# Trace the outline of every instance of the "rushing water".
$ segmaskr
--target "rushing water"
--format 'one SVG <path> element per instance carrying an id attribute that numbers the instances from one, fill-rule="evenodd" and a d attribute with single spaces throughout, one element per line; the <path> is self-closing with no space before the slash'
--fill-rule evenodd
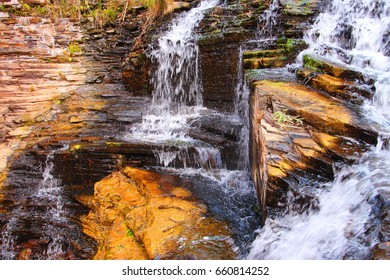
<path id="1" fill-rule="evenodd" d="M 152 76 L 151 82 L 153 86 L 152 103 L 140 124 L 134 125 L 124 138 L 129 141 L 137 141 L 160 144 L 166 148 L 154 152 L 163 168 L 159 171 L 174 173 L 189 179 L 192 183 L 192 191 L 205 202 L 214 216 L 230 223 L 233 234 L 236 238 L 239 254 L 247 254 L 247 245 L 253 238 L 253 232 L 259 220 L 251 209 L 256 203 L 253 186 L 251 184 L 248 172 L 248 133 L 249 128 L 248 107 L 249 90 L 242 73 L 237 74 L 239 82 L 236 91 L 236 112 L 232 115 L 225 115 L 203 107 L 202 96 L 203 92 L 199 62 L 199 51 L 194 31 L 204 16 L 205 11 L 217 5 L 221 1 L 211 0 L 201 1 L 199 6 L 183 13 L 171 22 L 168 29 L 149 50 L 149 56 L 156 66 Z M 208 143 L 192 138 L 188 133 L 193 123 L 204 118 L 211 118 L 224 119 L 228 123 L 243 124 L 239 138 L 240 157 L 237 161 L 238 170 L 227 170 L 223 161 L 219 150 Z M 195 153 L 191 158 L 196 162 L 195 166 L 189 164 L 190 153 Z M 174 150 L 166 149 L 174 145 Z M 175 163 L 180 162 L 180 169 Z"/>
<path id="2" fill-rule="evenodd" d="M 275 39 L 275 36 L 277 36 L 277 30 L 280 25 L 278 21 L 280 18 L 279 19 L 280 13 L 280 1 L 278 0 L 273 0 L 272 2 L 266 10 L 262 14 L 259 19 L 259 23 L 258 24 L 259 26 L 257 34 L 258 39 L 263 39 L 270 40 Z"/>
<path id="3" fill-rule="evenodd" d="M 345 166 L 335 174 L 335 181 L 318 187 L 318 204 L 305 211 L 297 211 L 291 206 L 286 212 L 268 219 L 265 226 L 258 231 L 258 236 L 252 245 L 248 258 L 271 259 L 363 259 L 370 258 L 372 248 L 378 241 L 379 217 L 378 194 L 382 191 L 388 191 L 390 186 L 390 152 L 387 144 L 390 128 L 388 119 L 390 108 L 390 81 L 389 77 L 390 63 L 389 29 L 390 25 L 390 2 L 386 0 L 333 0 L 327 11 L 321 13 L 306 37 L 309 47 L 304 53 L 315 53 L 359 71 L 368 77 L 375 79 L 375 94 L 372 100 L 367 100 L 363 107 L 371 121 L 374 129 L 379 133 L 378 145 L 363 155 L 359 161 L 352 166 Z M 290 204 L 294 203 L 295 196 L 289 195 Z"/>
<path id="4" fill-rule="evenodd" d="M 173 140 L 189 141 L 193 140 L 186 136 L 187 132 L 188 121 L 197 117 L 204 108 L 202 106 L 202 84 L 200 78 L 199 61 L 198 57 L 199 53 L 198 47 L 193 33 L 195 28 L 204 17 L 204 12 L 208 9 L 216 6 L 219 1 L 213 0 L 211 1 L 202 1 L 199 7 L 194 8 L 175 19 L 171 24 L 168 31 L 159 38 L 157 44 L 152 46 L 149 51 L 149 55 L 156 65 L 156 69 L 152 75 L 153 97 L 152 104 L 147 114 L 143 116 L 143 120 L 141 124 L 133 127 L 128 136 L 129 139 L 141 139 L 153 141 L 162 141 Z"/>
<path id="5" fill-rule="evenodd" d="M 152 103 L 148 111 L 143 117 L 142 123 L 134 125 L 124 139 L 130 141 L 140 141 L 179 146 L 179 150 L 173 151 L 160 150 L 155 152 L 161 164 L 166 167 L 172 165 L 178 160 L 186 167 L 188 156 L 188 149 L 193 148 L 196 152 L 195 160 L 200 167 L 221 167 L 220 152 L 206 143 L 196 141 L 188 136 L 189 123 L 199 117 L 206 109 L 202 107 L 202 85 L 200 77 L 199 61 L 198 57 L 199 51 L 194 34 L 194 30 L 203 18 L 205 11 L 217 5 L 219 1 L 215 0 L 202 1 L 200 5 L 181 15 L 170 24 L 168 31 L 159 38 L 157 44 L 151 46 L 149 52 L 150 59 L 156 64 L 156 69 L 153 74 L 151 82 L 153 86 Z"/>
<path id="6" fill-rule="evenodd" d="M 61 225 L 65 225 L 68 223 L 67 214 L 65 208 L 65 201 L 63 192 L 64 190 L 60 180 L 54 177 L 52 173 L 54 165 L 53 160 L 54 151 L 47 156 L 42 173 L 42 178 L 37 186 L 27 198 L 28 201 L 22 202 L 12 212 L 12 217 L 7 223 L 1 237 L 2 241 L 0 255 L 2 259 L 14 259 L 16 256 L 15 245 L 15 233 L 21 230 L 27 219 L 33 229 L 37 234 L 39 239 L 45 244 L 46 249 L 41 253 L 39 258 L 48 259 L 53 259 L 64 258 L 66 253 L 65 247 L 66 239 Z M 27 215 L 35 212 L 40 217 L 28 217 Z M 40 211 L 41 207 L 44 211 Z M 41 225 L 44 228 L 40 229 Z"/>

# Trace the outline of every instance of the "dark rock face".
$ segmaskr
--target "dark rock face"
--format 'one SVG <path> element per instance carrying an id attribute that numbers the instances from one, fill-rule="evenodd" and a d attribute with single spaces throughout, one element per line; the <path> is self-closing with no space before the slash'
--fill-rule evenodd
<path id="1" fill-rule="evenodd" d="M 234 110 L 235 88 L 237 84 L 237 76 L 239 60 L 239 45 L 236 43 L 218 43 L 220 44 L 206 45 L 200 45 L 200 61 L 202 69 L 202 79 L 204 92 L 203 96 L 204 106 L 223 111 L 230 111 Z"/>
<path id="2" fill-rule="evenodd" d="M 204 93 L 203 94 L 204 105 L 210 108 L 230 112 L 234 110 L 235 90 L 237 83 L 237 74 L 240 70 L 240 43 L 254 34 L 257 24 L 257 19 L 259 15 L 265 7 L 257 1 L 243 1 L 239 4 L 234 3 L 230 5 L 228 1 L 226 6 L 219 6 L 206 14 L 198 29 L 199 37 L 198 41 L 200 53 L 200 61 Z"/>

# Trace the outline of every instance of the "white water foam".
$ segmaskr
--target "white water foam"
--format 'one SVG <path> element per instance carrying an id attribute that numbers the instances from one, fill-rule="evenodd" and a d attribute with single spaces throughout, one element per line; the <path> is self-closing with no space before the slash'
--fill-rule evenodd
<path id="1" fill-rule="evenodd" d="M 173 21 L 168 31 L 159 38 L 158 43 L 149 50 L 150 59 L 157 65 L 151 81 L 153 85 L 152 100 L 151 106 L 143 117 L 142 122 L 133 126 L 130 132 L 126 135 L 125 140 L 132 141 L 140 141 L 150 143 L 157 143 L 169 146 L 180 142 L 179 150 L 171 151 L 165 149 L 154 151 L 160 164 L 167 167 L 179 160 L 186 168 L 188 159 L 188 149 L 192 148 L 196 150 L 196 160 L 197 164 L 204 167 L 219 166 L 220 156 L 216 149 L 205 146 L 201 148 L 197 147 L 197 141 L 188 136 L 190 122 L 200 117 L 207 109 L 203 107 L 202 94 L 202 86 L 199 65 L 199 51 L 194 30 L 203 18 L 205 11 L 217 5 L 219 1 L 215 0 L 201 1 L 201 5 L 182 14 Z"/>

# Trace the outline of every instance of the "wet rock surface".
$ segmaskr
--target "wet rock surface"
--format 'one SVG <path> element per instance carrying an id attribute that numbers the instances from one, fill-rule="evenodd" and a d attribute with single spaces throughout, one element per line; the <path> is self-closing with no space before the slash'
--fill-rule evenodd
<path id="1" fill-rule="evenodd" d="M 92 209 L 86 218 L 82 220 L 85 233 L 93 237 L 99 244 L 99 249 L 93 259 L 232 259 L 235 255 L 232 245 L 229 231 L 226 225 L 210 217 L 206 217 L 207 209 L 204 205 L 192 197 L 191 193 L 186 189 L 176 185 L 178 180 L 167 175 L 160 175 L 156 173 L 132 168 L 126 168 L 114 174 L 95 184 L 95 193 L 91 203 Z M 214 250 L 208 250 L 211 245 Z"/>
<path id="2" fill-rule="evenodd" d="M 333 164 L 342 161 L 351 163 L 357 160 L 368 149 L 370 144 L 376 142 L 376 133 L 367 128 L 356 113 L 343 102 L 334 100 L 311 89 L 298 84 L 266 81 L 253 82 L 254 93 L 251 101 L 252 105 L 252 142 L 257 144 L 252 146 L 252 152 L 258 155 L 253 156 L 261 160 L 252 167 L 260 166 L 267 170 L 261 177 L 259 173 L 265 170 L 256 170 L 259 193 L 263 193 L 267 198 L 265 203 L 275 207 L 283 205 L 285 191 L 292 185 L 304 185 L 307 181 L 314 180 L 325 181 L 333 178 Z M 257 149 L 258 144 L 263 149 Z M 268 189 L 265 194 L 263 188 Z"/>
<path id="3" fill-rule="evenodd" d="M 1 170 L 0 183 L 2 242 L 2 258 L 41 259 L 89 259 L 94 253 L 96 244 L 82 233 L 81 228 L 77 221 L 87 209 L 73 198 L 76 193 L 90 193 L 94 183 L 118 168 L 122 158 L 117 154 L 110 154 L 109 148 L 104 155 L 98 153 L 84 158 L 73 150 L 69 151 L 63 148 L 73 142 L 97 143 L 105 138 L 116 138 L 126 132 L 126 126 L 139 121 L 145 104 L 149 102 L 148 98 L 134 97 L 126 91 L 121 83 L 121 65 L 134 37 L 124 26 L 122 30 L 95 31 L 88 20 L 81 25 L 66 19 L 53 22 L 47 18 L 15 17 L 0 21 L 1 50 L 0 59 L 2 61 L 0 99 L 1 111 Z M 47 162 L 53 149 L 64 150 Z M 49 221 L 58 214 L 63 216 L 64 221 Z M 50 211 L 61 211 L 51 217 L 44 213 Z M 76 45 L 77 52 L 71 51 L 71 45 Z M 53 167 L 43 175 L 53 161 Z M 32 212 L 37 218 L 28 219 Z M 56 196 L 61 202 L 55 201 L 52 195 Z M 81 183 L 88 187 L 80 188 Z M 130 163 L 139 163 L 136 159 Z M 51 254 L 52 250 L 60 252 Z"/>

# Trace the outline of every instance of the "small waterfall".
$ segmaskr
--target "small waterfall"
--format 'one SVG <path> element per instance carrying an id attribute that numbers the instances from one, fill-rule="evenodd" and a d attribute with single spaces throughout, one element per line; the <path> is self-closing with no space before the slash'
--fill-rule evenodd
<path id="1" fill-rule="evenodd" d="M 202 85 L 200 77 L 199 60 L 199 51 L 193 31 L 204 17 L 204 12 L 218 4 L 218 0 L 201 1 L 201 5 L 182 14 L 172 22 L 167 32 L 160 37 L 156 45 L 151 46 L 149 53 L 150 58 L 157 65 L 151 81 L 153 85 L 152 102 L 147 114 L 143 116 L 142 123 L 134 125 L 125 139 L 131 141 L 139 141 L 175 145 L 179 143 L 180 149 L 176 151 L 154 151 L 161 165 L 166 167 L 172 165 L 177 159 L 186 167 L 188 151 L 189 147 L 193 147 L 197 152 L 196 163 L 202 167 L 211 166 L 220 167 L 220 156 L 216 149 L 210 148 L 206 145 L 198 142 L 188 136 L 189 122 L 196 119 L 206 109 L 202 107 Z"/>
<path id="2" fill-rule="evenodd" d="M 150 50 L 150 57 L 155 62 L 156 68 L 151 81 L 154 87 L 152 104 L 139 125 L 134 125 L 125 139 L 131 141 L 139 141 L 163 144 L 165 149 L 153 151 L 160 165 L 167 168 L 160 168 L 162 172 L 174 173 L 191 180 L 193 187 L 189 186 L 194 193 L 203 199 L 211 212 L 218 218 L 229 221 L 233 233 L 237 238 L 237 245 L 241 254 L 246 255 L 249 242 L 253 241 L 253 231 L 260 221 L 255 216 L 252 208 L 256 203 L 253 185 L 248 174 L 248 103 L 249 91 L 242 72 L 238 73 L 238 82 L 236 90 L 236 111 L 233 116 L 225 115 L 203 107 L 202 96 L 203 92 L 198 59 L 199 53 L 194 30 L 203 17 L 205 11 L 217 5 L 221 1 L 209 0 L 201 1 L 200 6 L 182 14 L 170 25 L 169 29 Z M 220 151 L 208 143 L 191 138 L 188 134 L 191 125 L 205 116 L 223 118 L 234 124 L 244 123 L 239 141 L 240 149 L 239 170 L 227 170 L 222 161 Z"/>
<path id="3" fill-rule="evenodd" d="M 200 79 L 199 61 L 198 57 L 199 53 L 198 47 L 193 33 L 195 28 L 203 18 L 205 11 L 215 6 L 219 1 L 215 0 L 201 1 L 200 6 L 192 9 L 188 12 L 184 13 L 172 22 L 168 31 L 160 37 L 156 45 L 151 46 L 150 55 L 151 59 L 155 62 L 156 68 L 151 81 L 154 88 L 152 94 L 152 103 L 147 114 L 143 116 L 143 120 L 141 124 L 133 127 L 128 138 L 143 139 L 154 141 L 179 140 L 186 141 L 191 140 L 186 137 L 186 131 L 187 121 L 197 117 L 202 109 L 202 85 Z"/>
<path id="4" fill-rule="evenodd" d="M 0 248 L 0 259 L 3 260 L 10 260 L 15 259 L 16 255 L 16 253 L 14 249 L 15 243 L 13 233 L 16 228 L 17 224 L 17 219 L 16 217 L 12 217 L 7 223 L 0 236 L 1 243 Z"/>
<path id="5" fill-rule="evenodd" d="M 371 257 L 371 250 L 378 241 L 379 218 L 380 214 L 378 196 L 379 191 L 388 191 L 390 186 L 390 151 L 387 144 L 390 128 L 388 119 L 390 91 L 390 81 L 389 77 L 390 63 L 389 50 L 390 2 L 386 0 L 333 0 L 327 11 L 321 13 L 306 38 L 310 48 L 303 53 L 314 53 L 361 72 L 365 75 L 376 80 L 375 85 L 376 90 L 373 100 L 367 100 L 362 109 L 366 111 L 366 116 L 372 120 L 373 127 L 379 134 L 378 145 L 364 154 L 360 160 L 351 166 L 345 166 L 336 172 L 334 181 L 324 185 L 312 187 L 318 189 L 317 199 L 307 211 L 298 210 L 293 207 L 296 197 L 290 193 L 288 197 L 290 207 L 283 213 L 269 218 L 263 228 L 258 231 L 258 236 L 251 246 L 251 251 L 248 256 L 249 259 L 367 259 Z"/>
<path id="6" fill-rule="evenodd" d="M 242 124 L 239 141 L 239 156 L 238 169 L 242 170 L 249 171 L 249 127 L 250 123 L 249 116 L 249 99 L 250 91 L 248 83 L 244 75 L 243 65 L 243 50 L 242 45 L 240 48 L 237 78 L 237 83 L 235 91 L 236 92 L 235 109 L 236 114 L 240 117 Z"/>
<path id="7" fill-rule="evenodd" d="M 66 251 L 64 248 L 65 241 L 64 233 L 60 228 L 68 223 L 67 214 L 64 208 L 65 202 L 61 181 L 52 174 L 54 166 L 53 162 L 54 150 L 47 155 L 42 174 L 43 177 L 36 188 L 27 199 L 12 211 L 12 218 L 9 219 L 2 233 L 1 238 L 0 255 L 2 259 L 16 259 L 18 251 L 15 238 L 18 234 L 13 233 L 20 231 L 27 220 L 33 231 L 36 231 L 43 243 L 47 244 L 47 248 L 40 257 L 43 259 L 55 259 L 64 258 Z M 29 215 L 34 214 L 35 210 L 37 217 L 29 217 Z M 43 223 L 44 228 L 40 229 L 40 223 Z"/>
<path id="8" fill-rule="evenodd" d="M 378 213 L 375 205 L 377 193 L 372 185 L 382 184 L 383 176 L 390 173 L 390 163 L 384 158 L 379 157 L 375 150 L 365 156 L 355 165 L 344 168 L 338 173 L 334 182 L 322 187 L 322 191 L 318 195 L 319 203 L 303 213 L 289 208 L 287 212 L 278 217 L 268 219 L 264 227 L 258 232 L 258 236 L 252 245 L 252 249 L 247 258 L 252 259 L 366 259 L 370 257 L 372 246 L 376 244 L 378 219 Z M 290 195 L 289 205 L 293 205 L 296 198 Z M 382 151 L 389 157 L 389 151 Z"/>
<path id="9" fill-rule="evenodd" d="M 64 250 L 63 245 L 65 241 L 64 237 L 55 225 L 61 225 L 67 223 L 66 213 L 64 209 L 64 205 L 65 201 L 63 197 L 63 188 L 60 180 L 54 177 L 52 173 L 54 168 L 53 157 L 54 153 L 50 153 L 47 157 L 45 164 L 45 168 L 43 172 L 43 179 L 39 185 L 37 190 L 36 199 L 43 201 L 48 207 L 45 217 L 48 222 L 47 234 L 50 241 L 46 253 L 46 259 L 56 259 L 60 258 L 66 254 L 66 250 Z"/>
<path id="10" fill-rule="evenodd" d="M 259 26 L 257 34 L 258 39 L 263 40 L 273 40 L 278 35 L 277 32 L 277 27 L 279 24 L 278 22 L 280 14 L 280 5 L 279 0 L 272 0 L 272 2 L 267 9 L 263 12 L 259 18 L 258 26 Z"/>

